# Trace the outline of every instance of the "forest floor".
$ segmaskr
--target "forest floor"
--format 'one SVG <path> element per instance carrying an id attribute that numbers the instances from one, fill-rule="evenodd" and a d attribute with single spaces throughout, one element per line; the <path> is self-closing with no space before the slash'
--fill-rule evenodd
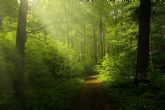
<path id="1" fill-rule="evenodd" d="M 101 85 L 101 82 L 96 75 L 92 75 L 94 76 L 88 76 L 85 80 L 84 85 L 83 85 L 81 93 L 79 98 L 73 107 L 73 109 L 71 110 L 116 110 L 113 108 L 115 108 L 110 99 L 108 99 L 108 98 L 105 91 L 103 89 Z"/>

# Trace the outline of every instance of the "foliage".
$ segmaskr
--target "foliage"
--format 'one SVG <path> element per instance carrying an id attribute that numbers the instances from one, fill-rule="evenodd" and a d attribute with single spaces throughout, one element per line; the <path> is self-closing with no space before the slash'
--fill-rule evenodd
<path id="1" fill-rule="evenodd" d="M 6 34 L 0 34 L 0 95 L 1 93 L 0 101 L 0 105 L 6 103 L 6 101 L 10 99 L 13 91 L 12 88 L 12 79 L 11 81 L 14 71 L 14 66 L 15 56 L 16 56 L 14 48 L 13 49 L 14 44 L 12 40 L 11 41 L 12 37 L 12 34 L 10 33 Z"/>
<path id="2" fill-rule="evenodd" d="M 105 56 L 101 64 L 97 66 L 97 70 L 102 74 L 108 74 L 112 76 L 112 78 L 116 79 L 117 80 L 126 80 L 133 79 L 135 75 L 136 55 L 137 41 L 136 37 L 137 33 L 137 25 L 135 21 L 131 21 L 131 13 L 127 13 L 131 11 L 137 6 L 138 2 L 134 1 L 136 2 L 128 3 L 117 3 L 112 6 L 112 10 L 115 10 L 114 15 L 117 17 L 111 21 L 110 24 L 107 25 L 110 27 L 107 27 L 108 33 L 106 33 L 106 41 L 108 45 L 110 45 L 109 49 L 109 53 Z M 128 8 L 124 8 L 124 10 L 120 9 L 121 7 L 122 9 L 123 5 L 127 7 Z M 120 16 L 121 14 L 117 11 L 121 11 L 122 15 L 122 16 Z M 115 22 L 115 23 L 113 22 L 114 20 Z"/>
<path id="3" fill-rule="evenodd" d="M 5 103 L 7 104 L 2 105 L 3 110 L 30 110 L 55 110 L 53 109 L 59 110 L 63 110 L 70 109 L 72 101 L 76 100 L 79 94 L 81 86 L 82 86 L 83 80 L 82 80 L 78 78 L 73 78 L 75 79 L 63 79 L 46 82 L 49 83 L 48 86 L 44 87 L 30 87 L 26 90 L 25 94 L 25 98 L 21 101 L 23 102 L 19 102 L 19 100 L 13 100 L 15 99 L 10 100 L 10 103 Z"/>
<path id="4" fill-rule="evenodd" d="M 154 85 L 153 83 L 152 86 L 150 86 L 146 88 L 138 88 L 137 86 L 133 85 L 133 83 L 129 81 L 128 82 L 124 81 L 125 82 L 116 81 L 118 82 L 111 80 L 104 80 L 103 85 L 104 88 L 108 94 L 108 96 L 111 100 L 112 98 L 114 102 L 115 103 L 119 104 L 117 105 L 119 109 L 120 110 L 156 110 L 154 109 L 160 110 L 164 110 L 164 108 L 165 90 L 163 86 L 159 87 L 155 86 Z M 107 79 L 111 79 L 109 76 Z"/>
<path id="5" fill-rule="evenodd" d="M 28 33 L 27 36 L 25 56 L 25 70 L 26 90 L 26 94 L 25 92 L 26 98 L 22 102 L 16 101 L 16 99 L 12 97 L 13 95 L 13 79 L 15 76 L 15 60 L 17 56 L 15 49 L 15 30 L 16 24 L 14 18 L 8 17 L 6 14 L 3 18 L 2 27 L 0 31 L 0 78 L 0 108 L 7 109 L 16 109 L 20 110 L 24 108 L 21 107 L 27 107 L 27 110 L 32 109 L 36 110 L 43 109 L 47 105 L 45 109 L 49 106 L 48 102 L 52 107 L 49 109 L 57 108 L 60 110 L 68 108 L 74 98 L 78 97 L 78 93 L 81 87 L 83 81 L 79 79 L 74 79 L 74 77 L 78 77 L 82 74 L 83 68 L 82 64 L 78 61 L 78 57 L 73 49 L 68 47 L 61 42 L 57 41 L 51 36 L 45 34 L 45 30 L 35 33 Z M 30 26 L 27 30 L 32 30 Z M 49 87 L 52 89 L 50 94 Z M 65 100 L 67 102 L 62 102 Z M 56 103 L 56 106 L 53 105 Z M 41 99 L 39 98 L 44 97 Z"/>
<path id="6" fill-rule="evenodd" d="M 37 110 L 41 109 L 43 110 L 49 108 L 50 110 L 54 109 L 63 110 L 69 108 L 73 100 L 77 97 L 83 81 L 77 77 L 77 79 L 73 78 L 74 73 L 73 71 L 77 70 L 77 76 L 82 70 L 77 68 L 82 68 L 75 64 L 75 68 L 73 63 L 74 58 L 73 54 L 69 54 L 69 49 L 67 53 L 68 55 L 66 57 L 66 49 L 64 45 L 59 48 L 65 48 L 64 52 L 60 51 L 54 43 L 58 44 L 56 41 L 50 38 L 44 39 L 43 35 L 42 33 L 39 39 L 33 38 L 29 38 L 26 44 L 26 48 L 25 73 L 25 77 L 27 81 L 27 85 L 25 95 L 26 97 L 23 102 L 20 103 L 11 97 L 12 95 L 12 80 L 14 73 L 14 64 L 16 55 L 14 46 L 15 44 L 13 38 L 13 33 L 7 33 L 4 38 L 2 33 L 1 35 L 0 42 L 0 78 L 1 78 L 0 83 L 0 91 L 1 95 L 0 108 L 3 108 L 5 110 L 13 110 L 17 109 L 21 110 L 26 109 Z"/>
<path id="7" fill-rule="evenodd" d="M 152 86 L 146 89 L 142 90 L 132 85 L 135 75 L 136 57 L 138 34 L 139 0 L 59 0 L 29 0 L 29 8 L 27 18 L 27 34 L 26 38 L 24 78 L 25 78 L 26 86 L 25 97 L 22 98 L 22 103 L 13 97 L 13 80 L 16 76 L 15 67 L 16 58 L 19 57 L 15 48 L 18 12 L 19 0 L 0 0 L 0 95 L 0 108 L 12 110 L 20 109 L 35 110 L 68 110 L 71 106 L 72 101 L 77 97 L 83 83 L 82 76 L 100 73 L 100 79 L 104 81 L 103 85 L 109 95 L 121 105 L 121 109 L 128 110 L 158 109 L 163 110 L 164 91 L 163 87 L 165 79 L 164 75 L 165 69 L 164 60 L 165 62 L 165 25 L 165 12 L 164 1 L 160 0 L 152 1 L 151 39 L 150 40 L 151 45 L 150 50 L 150 58 L 148 75 Z"/>

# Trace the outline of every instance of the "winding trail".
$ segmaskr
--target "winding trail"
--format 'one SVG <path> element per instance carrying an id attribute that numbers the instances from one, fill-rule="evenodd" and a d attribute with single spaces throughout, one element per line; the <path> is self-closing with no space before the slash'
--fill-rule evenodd
<path id="1" fill-rule="evenodd" d="M 111 102 L 107 97 L 105 92 L 104 91 L 101 86 L 101 81 L 98 80 L 97 76 L 88 76 L 85 80 L 81 93 L 79 100 L 78 99 L 74 106 L 72 110 L 115 110 L 112 103 Z"/>

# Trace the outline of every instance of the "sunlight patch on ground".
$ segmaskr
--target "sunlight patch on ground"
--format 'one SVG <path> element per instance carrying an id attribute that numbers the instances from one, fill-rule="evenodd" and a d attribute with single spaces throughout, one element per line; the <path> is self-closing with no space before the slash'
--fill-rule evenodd
<path id="1" fill-rule="evenodd" d="M 87 80 L 86 79 L 85 84 L 100 84 L 101 82 L 101 81 L 97 79 L 92 79 L 94 80 Z"/>
<path id="2" fill-rule="evenodd" d="M 85 79 L 85 84 L 93 84 L 91 85 L 95 84 L 93 85 L 97 84 L 100 84 L 101 82 L 102 81 L 98 80 L 98 76 L 96 75 L 92 76 L 90 76 Z"/>

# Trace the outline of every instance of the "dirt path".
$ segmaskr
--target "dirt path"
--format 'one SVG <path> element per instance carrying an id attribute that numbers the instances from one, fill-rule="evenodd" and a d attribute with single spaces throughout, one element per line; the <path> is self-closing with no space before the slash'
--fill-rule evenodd
<path id="1" fill-rule="evenodd" d="M 105 93 L 101 87 L 101 83 L 97 78 L 97 76 L 90 76 L 88 77 L 87 77 L 84 83 L 80 97 L 80 99 L 76 102 L 74 108 L 73 106 L 73 110 L 114 110 L 112 106 L 112 105 L 111 101 L 107 100 L 109 99 L 107 98 Z"/>

